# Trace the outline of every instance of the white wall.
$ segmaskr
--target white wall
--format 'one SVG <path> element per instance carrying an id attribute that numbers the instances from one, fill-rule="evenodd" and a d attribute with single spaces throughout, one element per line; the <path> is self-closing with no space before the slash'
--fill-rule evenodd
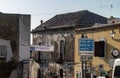
<path id="1" fill-rule="evenodd" d="M 30 56 L 30 15 L 20 15 L 19 20 L 19 61 L 20 61 L 24 59 L 28 59 Z"/>

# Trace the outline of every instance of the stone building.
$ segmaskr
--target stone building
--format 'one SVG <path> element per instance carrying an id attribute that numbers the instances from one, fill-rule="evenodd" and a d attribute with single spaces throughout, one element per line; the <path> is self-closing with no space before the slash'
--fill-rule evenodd
<path id="1" fill-rule="evenodd" d="M 29 53 L 30 49 L 30 18 L 31 20 L 30 15 L 20 14 L 14 14 L 0 13 L 0 78 L 8 78 L 11 71 L 16 68 L 17 64 L 24 59 L 28 59 L 30 55 Z"/>
<path id="2" fill-rule="evenodd" d="M 73 12 L 71 13 L 61 14 L 57 15 L 47 21 L 43 23 L 42 19 L 41 22 L 41 24 L 34 29 L 32 30 L 33 38 L 33 45 L 44 45 L 49 46 L 53 45 L 54 47 L 54 52 L 41 52 L 37 54 L 36 53 L 36 58 L 40 53 L 40 57 L 41 63 L 40 61 L 41 71 L 46 72 L 42 70 L 45 69 L 49 67 L 50 72 L 52 72 L 54 73 L 50 75 L 56 75 L 62 78 L 61 76 L 63 76 L 67 78 L 73 78 L 74 76 L 74 67 L 75 61 L 74 61 L 76 56 L 75 55 L 75 29 L 80 28 L 85 28 L 93 26 L 96 23 L 100 23 L 102 24 L 107 23 L 107 18 L 104 17 L 91 12 L 86 10 L 82 10 L 84 11 Z M 50 70 L 49 64 L 53 64 L 53 71 L 52 69 Z M 59 72 L 56 72 L 57 70 Z M 53 72 L 54 70 L 55 72 Z"/>

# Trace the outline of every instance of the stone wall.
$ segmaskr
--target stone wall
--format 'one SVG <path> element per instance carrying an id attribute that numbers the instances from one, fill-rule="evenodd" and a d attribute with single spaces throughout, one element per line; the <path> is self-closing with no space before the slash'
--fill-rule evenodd
<path id="1" fill-rule="evenodd" d="M 48 59 L 49 59 L 52 61 L 57 61 L 59 59 L 60 55 L 60 41 L 63 40 L 65 45 L 64 48 L 65 48 L 64 55 L 64 61 L 67 62 L 73 62 L 74 56 L 73 52 L 74 54 L 74 40 L 73 35 L 70 34 L 72 34 L 72 30 L 63 30 L 49 31 L 49 30 L 46 32 L 39 32 L 35 34 L 33 34 L 33 44 L 39 45 L 37 44 L 41 42 L 42 45 L 54 45 L 54 52 L 46 53 L 45 52 L 41 54 L 44 59 L 45 56 L 47 60 Z M 47 55 L 47 58 L 46 55 L 49 54 L 51 55 L 50 59 Z"/>

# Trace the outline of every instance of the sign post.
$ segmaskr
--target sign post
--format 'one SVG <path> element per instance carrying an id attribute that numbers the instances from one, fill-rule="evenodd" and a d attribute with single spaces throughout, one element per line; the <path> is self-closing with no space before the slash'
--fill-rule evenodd
<path id="1" fill-rule="evenodd" d="M 80 56 L 80 60 L 82 61 L 82 78 L 86 78 L 87 65 L 87 61 L 91 62 L 94 54 L 94 40 L 92 39 L 84 38 L 80 38 L 79 41 L 79 52 L 78 52 Z"/>

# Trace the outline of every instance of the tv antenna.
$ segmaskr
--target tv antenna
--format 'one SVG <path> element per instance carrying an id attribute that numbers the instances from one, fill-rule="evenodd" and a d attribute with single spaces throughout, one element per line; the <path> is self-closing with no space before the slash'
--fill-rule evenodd
<path id="1" fill-rule="evenodd" d="M 109 7 L 112 9 L 113 7 L 112 3 L 111 5 L 108 5 L 100 6 L 100 8 Z"/>

